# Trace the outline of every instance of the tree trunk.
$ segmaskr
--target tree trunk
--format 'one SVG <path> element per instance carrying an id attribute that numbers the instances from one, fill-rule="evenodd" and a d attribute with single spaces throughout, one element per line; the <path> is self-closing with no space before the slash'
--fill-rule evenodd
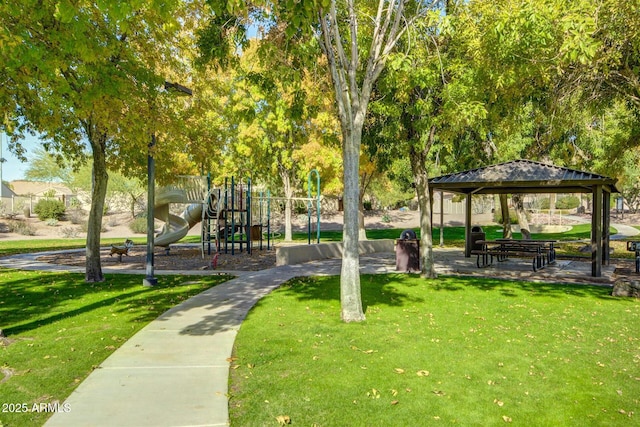
<path id="1" fill-rule="evenodd" d="M 367 189 L 372 179 L 372 174 L 364 173 L 359 177 L 360 181 L 359 196 L 359 207 L 360 211 L 359 216 L 359 240 L 364 241 L 368 240 L 366 233 L 365 219 L 364 198 Z"/>
<path id="2" fill-rule="evenodd" d="M 503 232 L 503 238 L 512 238 L 512 234 L 510 216 L 508 207 L 508 203 L 507 194 L 501 194 L 499 195 L 501 214 L 502 218 Z"/>
<path id="3" fill-rule="evenodd" d="M 428 182 L 428 174 L 424 166 L 419 166 L 421 170 L 418 175 L 414 174 L 414 179 L 416 184 L 416 188 L 420 213 L 420 244 L 421 274 L 423 278 L 436 278 L 437 276 L 433 255 L 432 226 L 432 202 Z"/>
<path id="4" fill-rule="evenodd" d="M 513 194 L 512 199 L 515 211 L 521 231 L 522 237 L 524 239 L 530 239 L 531 235 L 528 222 L 524 208 L 523 203 L 523 198 L 521 194 Z"/>
<path id="5" fill-rule="evenodd" d="M 134 219 L 135 219 L 135 209 L 137 202 L 138 198 L 135 194 L 131 194 L 130 192 L 130 210 L 131 218 Z"/>
<path id="6" fill-rule="evenodd" d="M 345 129 L 343 146 L 344 188 L 344 199 L 343 253 L 341 271 L 341 319 L 346 322 L 357 322 L 365 320 L 361 298 L 361 291 L 359 265 L 359 181 L 359 156 L 362 127 L 358 128 Z"/>
<path id="7" fill-rule="evenodd" d="M 374 83 L 384 68 L 387 56 L 395 46 L 401 32 L 407 28 L 404 13 L 404 2 L 400 2 L 397 7 L 385 4 L 383 0 L 379 1 L 368 57 L 360 56 L 358 46 L 359 38 L 358 34 L 359 18 L 354 0 L 346 0 L 347 16 L 338 16 L 336 1 L 331 0 L 328 13 L 321 9 L 319 14 L 320 24 L 319 41 L 326 58 L 332 81 L 342 133 L 344 180 L 344 213 L 343 254 L 340 283 L 341 295 L 342 318 L 344 322 L 361 321 L 365 319 L 362 307 L 359 270 L 359 165 L 362 131 Z M 362 74 L 359 68 L 366 63 Z M 349 48 L 345 49 L 345 43 L 349 43 Z"/>
<path id="8" fill-rule="evenodd" d="M 88 282 L 103 282 L 104 278 L 101 267 L 100 250 L 100 238 L 104 206 L 107 189 L 108 177 L 106 163 L 106 135 L 97 132 L 93 125 L 91 129 L 87 134 L 92 150 L 93 163 L 92 170 L 92 192 L 91 205 L 88 223 L 86 246 L 86 263 L 85 280 Z"/>
<path id="9" fill-rule="evenodd" d="M 359 220 L 359 239 L 360 241 L 364 241 L 368 240 L 366 235 L 365 218 L 364 211 L 364 207 L 362 202 L 360 202 L 359 205 L 359 212 L 358 216 Z"/>
<path id="10" fill-rule="evenodd" d="M 421 276 L 425 278 L 437 278 L 433 253 L 432 224 L 432 201 L 428 181 L 427 156 L 434 141 L 436 128 L 432 126 L 424 148 L 418 149 L 413 143 L 409 150 L 413 178 L 416 185 L 416 189 L 420 214 L 420 248 L 421 270 Z"/>

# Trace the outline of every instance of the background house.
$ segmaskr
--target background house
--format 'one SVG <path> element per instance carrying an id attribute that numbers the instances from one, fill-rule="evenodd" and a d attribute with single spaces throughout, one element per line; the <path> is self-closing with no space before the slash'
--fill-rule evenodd
<path id="1" fill-rule="evenodd" d="M 13 194 L 11 201 L 5 204 L 5 210 L 13 212 L 21 212 L 24 206 L 28 206 L 32 212 L 34 206 L 40 200 L 46 198 L 54 198 L 63 202 L 67 208 L 76 196 L 68 187 L 60 183 L 41 182 L 21 180 L 17 180 L 9 183 Z"/>

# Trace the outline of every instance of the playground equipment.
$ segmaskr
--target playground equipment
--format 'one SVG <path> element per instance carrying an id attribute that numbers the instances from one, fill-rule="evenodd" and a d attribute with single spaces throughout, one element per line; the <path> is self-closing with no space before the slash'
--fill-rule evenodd
<path id="1" fill-rule="evenodd" d="M 223 187 L 212 187 L 210 176 L 179 176 L 173 186 L 160 189 L 155 198 L 154 217 L 164 222 L 164 226 L 155 239 L 155 245 L 167 248 L 168 253 L 170 245 L 184 238 L 195 225 L 201 223 L 201 256 L 224 252 L 234 255 L 236 251 L 250 253 L 256 244 L 261 251 L 266 246 L 267 250 L 272 249 L 271 216 L 271 196 L 269 191 L 252 189 L 251 179 L 244 181 L 236 181 L 235 176 L 225 180 Z M 320 243 L 320 215 L 321 207 L 320 176 L 318 170 L 312 169 L 308 176 L 308 198 L 291 198 L 291 202 L 301 202 L 307 210 L 308 244 L 312 239 L 312 214 L 315 210 L 315 222 L 316 242 Z M 170 204 L 186 204 L 184 211 L 180 215 L 170 212 Z M 312 196 L 313 178 L 314 173 L 316 178 L 315 189 L 315 196 Z M 279 201 L 286 199 L 272 199 Z"/>
<path id="2" fill-rule="evenodd" d="M 185 237 L 190 229 L 200 222 L 201 226 L 201 240 L 202 256 L 211 254 L 213 245 L 216 251 L 235 254 L 236 248 L 241 252 L 246 251 L 250 254 L 254 243 L 259 241 L 259 248 L 263 250 L 263 235 L 266 228 L 267 242 L 267 249 L 271 249 L 270 224 L 270 193 L 262 191 L 252 193 L 250 179 L 245 183 L 236 183 L 234 177 L 226 180 L 223 188 L 212 188 L 210 177 L 181 176 L 173 186 L 159 190 L 155 198 L 154 217 L 164 222 L 164 226 L 155 239 L 155 245 L 166 247 L 169 251 L 169 246 Z M 180 216 L 170 212 L 170 206 L 172 204 L 188 204 Z"/>
<path id="3" fill-rule="evenodd" d="M 241 252 L 245 250 L 251 254 L 254 242 L 259 242 L 259 250 L 263 249 L 265 230 L 267 237 L 266 241 L 267 249 L 271 249 L 270 210 L 270 193 L 262 191 L 252 191 L 250 178 L 245 182 L 236 182 L 235 177 L 225 180 L 224 187 L 210 191 L 218 201 L 215 209 L 207 203 L 206 215 L 203 216 L 203 256 L 205 245 L 210 256 L 212 244 L 214 241 L 218 252 L 235 254 L 236 248 Z M 209 201 L 214 199 L 210 196 Z"/>
<path id="4" fill-rule="evenodd" d="M 168 248 L 170 244 L 174 243 L 185 237 L 191 228 L 201 221 L 202 203 L 194 203 L 189 205 L 180 216 L 171 213 L 169 208 L 171 203 L 187 203 L 187 197 L 184 190 L 177 188 L 163 188 L 158 191 L 155 198 L 154 217 L 164 222 L 164 225 L 161 231 L 155 238 L 155 245 Z"/>

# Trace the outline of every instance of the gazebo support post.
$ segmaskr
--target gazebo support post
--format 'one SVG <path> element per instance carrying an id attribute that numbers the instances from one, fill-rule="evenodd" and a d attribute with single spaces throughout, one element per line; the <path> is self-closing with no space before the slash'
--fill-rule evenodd
<path id="1" fill-rule="evenodd" d="M 603 193 L 603 265 L 610 265 L 610 221 L 611 197 L 611 193 L 606 190 Z"/>
<path id="2" fill-rule="evenodd" d="M 439 245 L 440 247 L 444 247 L 444 237 L 443 233 L 444 225 L 444 214 L 443 209 L 444 211 L 443 195 L 443 191 L 439 191 L 440 197 L 440 234 L 439 232 L 440 241 Z"/>
<path id="3" fill-rule="evenodd" d="M 473 193 L 467 194 L 465 199 L 466 203 L 465 210 L 465 257 L 469 258 L 471 255 L 471 219 L 472 203 L 471 203 Z"/>
<path id="4" fill-rule="evenodd" d="M 591 247 L 592 255 L 592 277 L 601 277 L 602 273 L 602 265 L 603 241 L 602 237 L 603 233 L 603 190 L 601 185 L 596 185 L 593 187 L 592 220 Z"/>

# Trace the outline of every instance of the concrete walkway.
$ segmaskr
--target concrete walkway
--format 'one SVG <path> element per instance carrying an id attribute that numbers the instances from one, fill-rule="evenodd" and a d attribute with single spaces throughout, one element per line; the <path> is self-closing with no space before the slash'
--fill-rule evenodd
<path id="1" fill-rule="evenodd" d="M 45 425 L 50 427 L 99 426 L 154 426 L 225 426 L 229 424 L 228 403 L 228 375 L 233 345 L 238 329 L 249 310 L 258 300 L 289 279 L 300 276 L 339 275 L 341 259 L 330 259 L 297 265 L 283 266 L 256 272 L 237 272 L 238 277 L 208 290 L 171 309 L 142 329 L 119 348 L 85 379 L 66 401 L 70 410 L 54 414 Z M 532 272 L 529 263 L 518 260 L 508 261 L 487 269 L 476 269 L 475 258 L 464 258 L 460 250 L 434 248 L 437 273 L 483 276 L 496 276 L 522 280 L 564 282 L 575 280 L 584 283 L 589 281 L 590 263 L 570 261 L 561 261 L 536 273 Z M 0 267 L 55 271 L 66 270 L 83 272 L 82 268 L 66 267 L 38 262 L 33 253 L 0 259 Z M 391 253 L 379 253 L 361 256 L 361 272 L 366 273 L 390 273 L 395 271 L 395 255 Z M 609 266 L 602 268 L 604 277 L 592 282 L 609 285 L 614 267 Z M 211 274 L 210 272 L 158 271 L 157 274 Z"/>
<path id="2" fill-rule="evenodd" d="M 66 401 L 71 411 L 54 413 L 45 426 L 137 426 L 228 426 L 228 404 L 227 393 L 228 375 L 233 345 L 238 330 L 249 309 L 261 298 L 284 282 L 294 277 L 313 275 L 339 275 L 340 260 L 333 259 L 290 266 L 283 266 L 257 272 L 244 272 L 237 278 L 212 288 L 171 309 L 149 324 L 126 342 L 85 379 Z M 362 257 L 362 273 L 391 273 L 395 267 L 382 257 Z"/>
<path id="3" fill-rule="evenodd" d="M 610 226 L 616 229 L 617 233 L 610 236 L 611 240 L 623 240 L 632 238 L 640 235 L 640 231 L 634 227 L 627 225 L 619 223 L 615 223 L 615 217 L 613 222 L 610 222 Z M 591 223 L 590 219 L 579 216 L 572 215 L 568 215 L 563 218 L 574 221 L 584 223 Z"/>

